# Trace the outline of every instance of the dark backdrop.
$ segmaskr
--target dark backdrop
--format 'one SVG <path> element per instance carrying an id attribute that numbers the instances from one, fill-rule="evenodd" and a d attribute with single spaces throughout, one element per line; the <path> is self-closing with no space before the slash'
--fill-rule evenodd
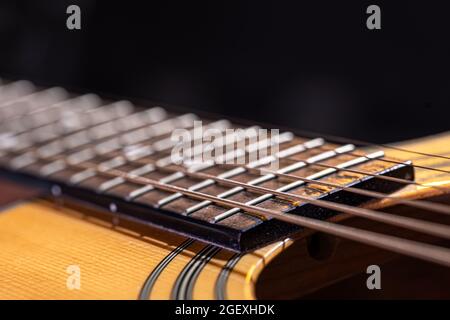
<path id="1" fill-rule="evenodd" d="M 416 137 L 449 129 L 450 107 L 450 13 L 444 3 L 401 1 L 380 2 L 320 1 L 204 1 L 80 1 L 46 0 L 18 1 L 0 1 L 0 75 L 11 79 L 26 78 L 41 84 L 65 86 L 83 91 L 98 91 L 116 95 L 148 99 L 265 122 L 380 142 Z M 70 4 L 79 4 L 82 10 L 82 31 L 70 31 L 65 28 L 66 8 Z M 382 30 L 370 31 L 365 27 L 366 9 L 369 4 L 378 4 L 382 11 Z"/>

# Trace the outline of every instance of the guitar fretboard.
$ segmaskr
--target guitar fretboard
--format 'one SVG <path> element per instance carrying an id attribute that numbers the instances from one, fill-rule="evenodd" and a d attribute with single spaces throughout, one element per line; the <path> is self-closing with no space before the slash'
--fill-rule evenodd
<path id="1" fill-rule="evenodd" d="M 127 101 L 107 102 L 93 94 L 77 96 L 58 88 L 38 90 L 23 81 L 0 86 L 0 165 L 5 172 L 42 182 L 56 196 L 64 196 L 79 200 L 140 222 L 151 224 L 234 250 L 245 251 L 289 235 L 299 230 L 298 226 L 248 213 L 239 208 L 225 207 L 213 199 L 227 199 L 244 204 L 321 219 L 328 218 L 338 213 L 311 204 L 306 201 L 291 201 L 273 193 L 280 192 L 353 205 L 368 201 L 369 197 L 348 192 L 344 189 L 349 186 L 383 192 L 392 192 L 402 186 L 393 181 L 377 180 L 377 175 L 413 179 L 412 166 L 383 161 L 384 153 L 379 150 L 361 150 L 352 145 L 338 145 L 317 137 L 307 138 L 298 136 L 291 132 L 282 132 L 273 140 L 270 136 L 249 138 L 259 127 L 243 127 L 224 119 L 206 119 L 193 114 L 179 114 L 160 107 L 141 108 Z M 191 156 L 197 156 L 214 146 L 213 161 L 174 161 L 172 150 L 178 144 L 171 135 L 178 128 L 191 132 L 196 129 L 194 122 L 201 120 L 204 127 L 225 134 L 226 130 L 243 129 L 245 136 L 235 135 L 231 141 L 225 138 L 206 143 L 199 149 L 189 143 L 185 148 Z M 261 156 L 263 149 L 272 151 L 276 146 L 276 151 Z M 216 155 L 217 147 L 224 151 Z M 261 190 L 256 190 L 250 186 L 260 186 Z M 275 160 L 279 167 L 273 169 Z M 203 199 L 202 195 L 214 196 Z"/>

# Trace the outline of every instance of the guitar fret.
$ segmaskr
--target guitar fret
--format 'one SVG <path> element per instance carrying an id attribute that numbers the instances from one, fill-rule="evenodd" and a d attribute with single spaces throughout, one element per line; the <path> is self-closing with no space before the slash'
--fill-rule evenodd
<path id="1" fill-rule="evenodd" d="M 133 146 L 133 148 L 127 148 L 125 147 L 124 153 L 124 157 L 129 161 L 135 161 L 147 156 L 148 156 L 154 153 L 152 147 L 147 145 L 148 146 Z"/>
<path id="2" fill-rule="evenodd" d="M 120 142 L 118 138 L 112 138 L 112 139 L 102 142 L 98 144 L 93 147 L 95 152 L 95 154 L 101 155 L 104 154 L 111 152 L 120 148 L 121 146 Z"/>
<path id="3" fill-rule="evenodd" d="M 78 184 L 96 175 L 96 170 L 90 168 L 85 170 L 84 170 L 73 175 L 69 178 L 70 183 L 73 185 Z M 98 171 L 103 172 L 113 169 L 122 165 L 125 164 L 125 160 L 120 157 L 116 157 L 114 158 L 103 162 L 98 165 Z"/>
<path id="4" fill-rule="evenodd" d="M 35 86 L 31 82 L 24 80 L 17 81 L 2 85 L 0 88 L 1 89 L 0 94 L 1 92 L 0 99 L 0 114 L 2 113 L 3 109 L 9 102 L 28 97 L 35 92 Z M 3 119 L 3 115 L 0 119 L 0 123 Z"/>
<path id="5" fill-rule="evenodd" d="M 114 178 L 107 180 L 103 182 L 96 188 L 98 192 L 104 192 L 113 188 L 120 185 L 127 181 L 122 177 L 114 177 Z M 133 170 L 128 173 L 127 176 L 131 178 L 135 177 L 134 178 L 149 172 L 153 170 L 154 166 L 150 165 L 152 166 L 145 165 L 145 166 L 140 167 Z"/>
<path id="6" fill-rule="evenodd" d="M 14 169 L 17 170 L 32 164 L 33 163 L 37 161 L 37 158 L 31 153 L 25 153 L 15 158 L 10 161 L 9 166 Z"/>
<path id="7" fill-rule="evenodd" d="M 77 152 L 67 156 L 67 162 L 74 165 L 91 159 L 95 157 L 95 154 L 92 149 L 84 149 Z"/>
<path id="8" fill-rule="evenodd" d="M 125 164 L 126 162 L 124 158 L 122 157 L 116 157 L 114 158 L 101 163 L 98 167 L 99 171 L 106 171 L 117 167 Z"/>
<path id="9" fill-rule="evenodd" d="M 63 152 L 64 150 L 59 141 L 56 141 L 52 143 L 44 146 L 37 149 L 36 152 L 40 157 L 46 158 L 57 155 L 58 154 Z"/>
<path id="10" fill-rule="evenodd" d="M 129 172 L 128 175 L 131 177 L 141 176 L 155 170 L 155 168 L 153 164 L 147 164 L 143 166 Z"/>
<path id="11" fill-rule="evenodd" d="M 99 193 L 100 192 L 104 192 L 112 188 L 125 182 L 125 179 L 121 177 L 117 177 L 102 183 L 98 188 Z"/>
<path id="12" fill-rule="evenodd" d="M 40 174 L 43 176 L 48 176 L 57 172 L 63 170 L 67 167 L 64 161 L 62 160 L 57 160 L 55 161 L 50 163 L 43 166 L 40 170 Z"/>
<path id="13" fill-rule="evenodd" d="M 128 195 L 127 199 L 130 200 L 140 196 L 150 191 L 154 190 L 154 188 L 152 185 L 148 185 L 133 191 Z M 159 180 L 160 183 L 164 183 L 167 184 L 172 182 L 182 177 L 183 173 L 178 172 L 173 174 L 169 176 L 167 176 Z"/>
<path id="14" fill-rule="evenodd" d="M 73 175 L 69 178 L 69 183 L 73 185 L 80 183 L 80 182 L 85 180 L 96 175 L 96 174 L 95 170 L 91 169 L 86 169 Z"/>

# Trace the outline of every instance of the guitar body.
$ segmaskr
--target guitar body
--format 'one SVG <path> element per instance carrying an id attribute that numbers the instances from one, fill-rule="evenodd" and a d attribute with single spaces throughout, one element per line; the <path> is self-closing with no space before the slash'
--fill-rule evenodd
<path id="1" fill-rule="evenodd" d="M 35 190 L 20 187 L 5 181 L 0 188 L 4 194 L 3 208 L 0 215 L 0 299 L 228 299 L 293 298 L 307 297 L 354 275 L 364 274 L 368 265 L 375 264 L 388 266 L 399 259 L 399 255 L 305 229 L 294 236 L 262 247 L 245 254 L 239 254 L 149 226 L 138 226 L 118 215 L 102 212 L 89 207 L 40 196 Z M 433 297 L 448 298 L 449 269 L 409 259 L 407 265 L 410 271 L 417 265 L 423 266 L 420 275 L 426 274 L 429 280 L 438 273 L 440 281 L 433 282 Z M 450 154 L 450 134 L 438 136 L 402 144 L 403 147 L 422 152 Z M 450 161 L 440 158 L 430 158 L 394 150 L 387 150 L 394 158 L 411 160 L 416 164 L 450 170 Z M 373 229 L 408 236 L 407 231 L 355 218 L 342 214 L 332 219 L 353 226 L 369 226 Z M 416 168 L 416 180 L 424 185 L 450 186 L 450 175 Z M 408 199 L 443 197 L 436 189 L 411 185 L 395 193 L 400 197 Z M 392 207 L 393 203 L 385 199 L 368 203 L 366 207 L 377 209 Z M 384 288 L 399 286 L 400 277 L 392 276 L 392 282 L 383 281 Z M 424 297 L 425 292 L 407 291 L 398 297 Z M 403 277 L 404 283 L 421 285 L 421 279 L 418 275 L 416 279 Z M 422 213 L 418 210 L 413 212 L 409 209 L 405 215 L 421 217 Z M 365 287 L 365 277 L 357 281 L 356 287 Z M 448 221 L 441 214 L 438 221 Z M 399 205 L 391 210 L 403 210 Z M 446 243 L 426 238 L 434 243 Z"/>

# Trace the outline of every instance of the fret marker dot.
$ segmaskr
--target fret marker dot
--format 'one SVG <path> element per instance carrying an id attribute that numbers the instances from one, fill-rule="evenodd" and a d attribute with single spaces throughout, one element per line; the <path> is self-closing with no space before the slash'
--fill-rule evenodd
<path id="1" fill-rule="evenodd" d="M 53 196 L 57 197 L 61 196 L 62 192 L 61 187 L 57 185 L 53 185 L 51 188 L 51 192 Z"/>
<path id="2" fill-rule="evenodd" d="M 117 213 L 117 205 L 114 203 L 110 203 L 109 207 L 110 211 L 115 213 L 116 211 Z"/>

